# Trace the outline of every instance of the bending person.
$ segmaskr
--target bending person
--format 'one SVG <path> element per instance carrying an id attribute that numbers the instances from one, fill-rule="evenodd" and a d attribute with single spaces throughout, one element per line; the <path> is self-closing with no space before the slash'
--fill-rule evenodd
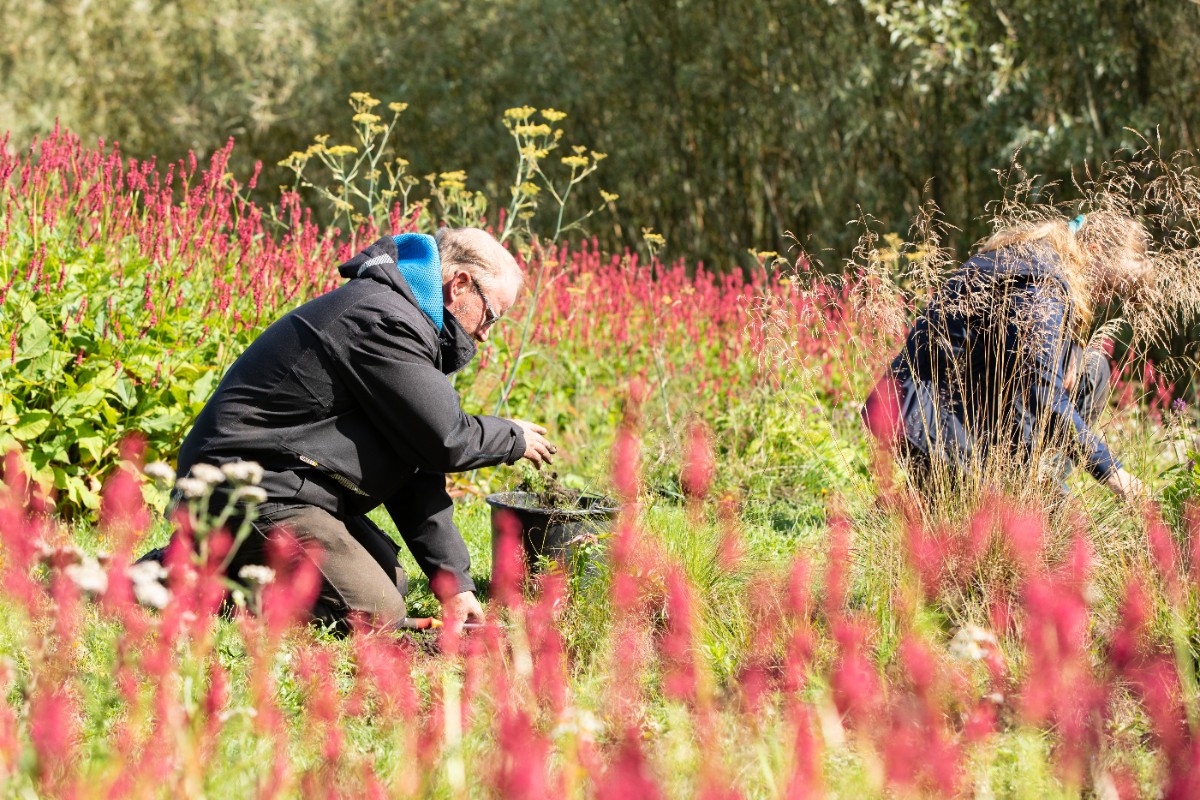
<path id="1" fill-rule="evenodd" d="M 1106 395 L 1110 367 L 1101 353 L 1085 352 L 1077 343 L 1090 327 L 1095 309 L 1113 298 L 1132 298 L 1151 277 L 1147 232 L 1135 219 L 1112 212 L 1098 212 L 1067 221 L 1063 219 L 1022 224 L 997 232 L 937 291 L 908 334 L 904 346 L 864 409 L 873 431 L 893 439 L 914 480 L 925 489 L 962 483 L 967 476 L 989 475 L 1005 465 L 1035 473 L 1043 457 L 1061 454 L 1080 462 L 1089 473 L 1122 497 L 1143 492 L 1140 482 L 1125 470 L 1092 428 Z M 889 430 L 878 430 L 883 419 Z"/>
<path id="2" fill-rule="evenodd" d="M 416 233 L 382 238 L 339 267 L 345 284 L 296 308 L 269 326 L 230 367 L 180 448 L 178 475 L 186 475 L 195 465 L 254 460 L 262 466 L 266 502 L 258 506 L 253 532 L 236 553 L 228 571 L 234 580 L 245 565 L 266 563 L 266 534 L 280 526 L 306 546 L 321 550 L 319 568 L 323 579 L 314 617 L 342 624 L 354 613 L 382 625 L 403 620 L 407 579 L 397 559 L 399 547 L 364 514 L 383 504 L 420 567 L 430 577 L 446 575 L 433 584 L 448 625 L 482 619 L 465 543 L 454 522 L 444 474 L 527 459 L 540 466 L 556 453 L 541 426 L 525 421 L 465 414 L 448 377 L 473 359 L 477 345 L 517 299 L 524 277 L 514 258 L 490 235 L 479 229 L 441 229 L 436 238 Z M 224 507 L 225 498 L 214 496 L 209 509 Z"/>

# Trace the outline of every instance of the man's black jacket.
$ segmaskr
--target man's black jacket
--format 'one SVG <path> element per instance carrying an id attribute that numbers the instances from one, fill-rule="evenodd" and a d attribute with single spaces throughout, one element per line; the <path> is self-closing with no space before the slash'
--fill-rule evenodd
<path id="1" fill-rule="evenodd" d="M 349 280 L 340 287 L 293 310 L 269 326 L 231 366 L 180 448 L 178 472 L 184 476 L 195 463 L 221 464 L 241 459 L 262 464 L 269 507 L 303 504 L 317 506 L 341 518 L 353 517 L 384 503 L 422 569 L 431 577 L 440 570 L 454 575 L 457 591 L 473 590 L 466 547 L 452 520 L 452 502 L 446 491 L 444 473 L 518 461 L 526 447 L 521 429 L 508 419 L 465 414 L 447 376 L 466 365 L 476 353 L 473 341 L 447 311 L 441 332 L 422 311 L 396 263 L 397 249 L 392 237 L 384 237 L 338 268 Z"/>

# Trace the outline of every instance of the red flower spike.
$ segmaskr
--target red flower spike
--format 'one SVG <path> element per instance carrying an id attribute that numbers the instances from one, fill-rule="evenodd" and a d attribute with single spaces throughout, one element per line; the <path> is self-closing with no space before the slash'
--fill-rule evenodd
<path id="1" fill-rule="evenodd" d="M 639 481 L 640 443 L 632 430 L 623 426 L 617 435 L 612 461 L 614 486 L 624 503 L 631 504 L 636 501 Z"/>
<path id="2" fill-rule="evenodd" d="M 896 380 L 889 374 L 879 381 L 865 402 L 863 409 L 863 419 L 869 431 L 879 444 L 886 449 L 891 449 L 900 439 L 903 434 L 903 416 Z"/>
<path id="3" fill-rule="evenodd" d="M 715 471 L 715 464 L 707 430 L 702 424 L 696 423 L 689 428 L 689 443 L 681 479 L 681 484 L 684 494 L 692 500 L 699 500 L 707 496 Z"/>
<path id="4" fill-rule="evenodd" d="M 633 797 L 642 800 L 659 800 L 663 794 L 648 765 L 640 745 L 637 730 L 627 729 L 617 746 L 617 750 L 608 768 L 596 783 L 594 796 L 599 800 L 628 800 Z"/>
<path id="5" fill-rule="evenodd" d="M 274 637 L 278 637 L 288 628 L 308 620 L 318 595 L 322 579 L 317 565 L 324 555 L 319 549 L 311 547 L 306 548 L 284 529 L 277 529 L 268 536 L 267 547 L 268 564 L 274 571 L 276 578 L 263 589 L 262 600 L 262 609 L 269 633 Z"/>
<path id="6" fill-rule="evenodd" d="M 492 534 L 495 538 L 491 593 L 499 604 L 509 607 L 517 606 L 521 598 L 521 588 L 524 581 L 526 562 L 522 538 L 523 533 L 520 521 L 514 512 L 502 510 L 495 514 Z"/>
<path id="7" fill-rule="evenodd" d="M 1023 513 L 1013 513 L 1006 516 L 1002 523 L 1002 529 L 1010 552 L 1027 576 L 1038 568 L 1043 555 L 1045 531 L 1042 521 L 1035 516 Z"/>
<path id="8" fill-rule="evenodd" d="M 668 593 L 666 609 L 667 628 L 662 638 L 662 646 L 664 677 L 663 682 L 664 694 L 677 700 L 692 701 L 697 700 L 698 682 L 694 650 L 694 602 L 691 588 L 681 570 L 677 568 L 671 571 L 668 577 Z"/>

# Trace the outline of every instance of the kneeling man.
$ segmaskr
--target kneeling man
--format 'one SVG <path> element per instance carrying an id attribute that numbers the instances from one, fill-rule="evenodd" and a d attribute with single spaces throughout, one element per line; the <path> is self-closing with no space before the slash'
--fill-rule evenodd
<path id="1" fill-rule="evenodd" d="M 319 567 L 323 580 L 313 617 L 338 624 L 357 613 L 382 626 L 404 620 L 407 579 L 397 559 L 398 546 L 364 514 L 383 504 L 420 567 L 434 582 L 447 625 L 482 619 L 464 540 L 454 523 L 444 474 L 527 459 L 539 467 L 556 453 L 541 426 L 526 421 L 465 414 L 447 377 L 468 364 L 492 327 L 516 301 L 524 277 L 514 258 L 486 231 L 468 228 L 382 238 L 338 268 L 348 282 L 286 314 L 265 330 L 232 365 L 180 448 L 177 474 L 186 475 L 194 465 L 252 461 L 262 465 L 266 502 L 258 507 L 252 535 L 238 549 L 229 568 L 232 577 L 245 565 L 265 563 L 266 533 L 284 527 L 304 545 L 320 550 Z M 219 507 L 225 498 L 215 496 L 209 507 Z"/>

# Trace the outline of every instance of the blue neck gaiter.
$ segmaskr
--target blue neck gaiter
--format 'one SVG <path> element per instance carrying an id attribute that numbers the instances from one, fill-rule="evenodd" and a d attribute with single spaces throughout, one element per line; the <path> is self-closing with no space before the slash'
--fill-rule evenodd
<path id="1" fill-rule="evenodd" d="M 407 233 L 392 237 L 397 249 L 397 265 L 416 298 L 420 308 L 433 322 L 440 332 L 443 327 L 443 317 L 444 307 L 440 259 L 435 239 L 431 236 L 417 233 Z"/>

